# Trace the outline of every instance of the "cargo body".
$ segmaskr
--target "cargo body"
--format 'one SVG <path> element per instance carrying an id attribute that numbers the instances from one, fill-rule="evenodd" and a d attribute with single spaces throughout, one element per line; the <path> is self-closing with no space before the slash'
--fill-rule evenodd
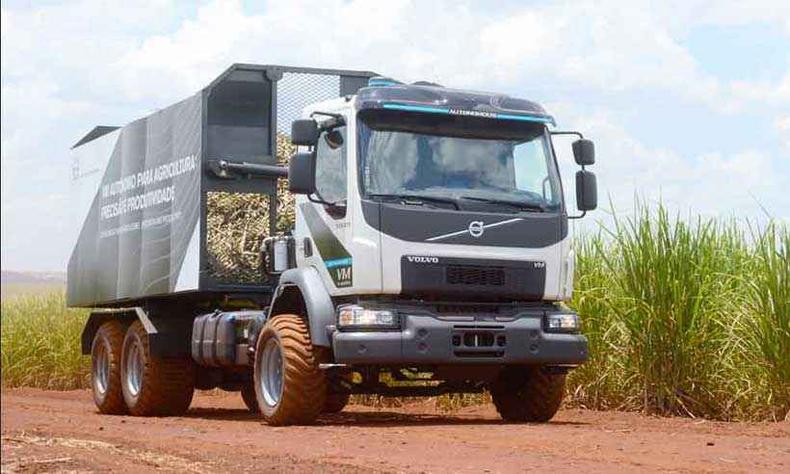
<path id="1" fill-rule="evenodd" d="M 291 121 L 298 118 L 307 103 L 351 94 L 366 83 L 372 73 L 268 66 L 235 65 L 204 89 L 189 98 L 122 127 L 98 127 L 72 147 L 72 227 L 79 230 L 68 266 L 68 305 L 84 307 L 130 306 L 150 298 L 170 298 L 188 294 L 192 301 L 213 299 L 217 294 L 246 293 L 265 297 L 271 293 L 274 282 L 261 268 L 260 247 L 264 239 L 275 232 L 278 217 L 276 176 L 255 176 L 252 180 L 238 174 L 222 177 L 211 171 L 212 164 L 220 160 L 258 165 L 284 164 L 293 152 L 288 136 Z"/>

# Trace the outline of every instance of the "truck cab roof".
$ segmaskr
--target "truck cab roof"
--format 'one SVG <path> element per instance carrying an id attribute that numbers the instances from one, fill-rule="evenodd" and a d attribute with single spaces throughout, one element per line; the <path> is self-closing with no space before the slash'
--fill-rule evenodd
<path id="1" fill-rule="evenodd" d="M 499 119 L 508 119 L 543 123 L 555 125 L 554 119 L 542 106 L 535 102 L 506 95 L 486 92 L 446 88 L 436 84 L 426 83 L 404 84 L 385 79 L 374 77 L 369 81 L 369 85 L 360 89 L 355 96 L 354 106 L 357 110 L 376 109 L 386 109 L 410 112 L 435 113 Z M 305 108 L 305 117 L 316 111 L 335 112 L 348 107 L 351 96 L 346 96 L 312 104 Z"/>
<path id="2" fill-rule="evenodd" d="M 356 105 L 359 110 L 368 109 L 387 109 L 404 111 L 458 115 L 539 122 L 555 125 L 553 117 L 547 113 L 543 107 L 534 102 L 505 95 L 486 92 L 452 89 L 426 83 L 406 84 L 391 82 L 374 77 L 370 82 L 370 86 L 360 89 L 357 94 Z"/>

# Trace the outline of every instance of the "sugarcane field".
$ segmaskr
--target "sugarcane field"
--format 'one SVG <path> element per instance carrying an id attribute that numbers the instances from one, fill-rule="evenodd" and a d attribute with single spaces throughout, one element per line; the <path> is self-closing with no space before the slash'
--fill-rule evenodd
<path id="1" fill-rule="evenodd" d="M 1 472 L 529 472 L 787 472 L 790 467 L 790 170 L 790 5 L 773 0 L 750 3 L 551 2 L 277 1 L 256 4 L 239 0 L 29 3 L 2 2 L 2 280 L 0 288 Z"/>

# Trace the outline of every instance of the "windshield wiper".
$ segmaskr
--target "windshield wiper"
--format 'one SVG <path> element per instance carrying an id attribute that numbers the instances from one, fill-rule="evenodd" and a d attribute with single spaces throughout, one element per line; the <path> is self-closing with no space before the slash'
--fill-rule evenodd
<path id="1" fill-rule="evenodd" d="M 490 203 L 494 204 L 505 205 L 523 210 L 542 212 L 546 212 L 546 209 L 542 205 L 529 203 L 521 201 L 501 199 L 477 197 L 475 196 L 460 196 L 460 199 L 470 200 Z"/>
<path id="2" fill-rule="evenodd" d="M 441 203 L 445 203 L 453 205 L 455 209 L 459 208 L 456 200 L 451 198 L 438 197 L 415 194 L 392 194 L 376 193 L 374 194 L 368 194 L 367 197 L 400 199 L 404 204 L 416 204 L 421 205 L 426 203 L 424 202 Z"/>

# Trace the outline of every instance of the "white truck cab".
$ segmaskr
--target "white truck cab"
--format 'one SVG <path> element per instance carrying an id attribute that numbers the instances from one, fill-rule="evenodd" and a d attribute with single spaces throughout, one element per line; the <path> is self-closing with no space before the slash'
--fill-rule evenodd
<path id="1" fill-rule="evenodd" d="M 356 393 L 392 393 L 378 378 L 383 371 L 398 379 L 409 370 L 433 374 L 445 390 L 488 386 L 505 418 L 537 420 L 552 415 L 559 405 L 558 395 L 536 415 L 526 408 L 532 401 L 513 402 L 520 389 L 535 383 L 535 393 L 561 389 L 565 371 L 587 360 L 587 340 L 579 333 L 579 316 L 559 304 L 571 296 L 574 267 L 564 197 L 549 127 L 555 121 L 537 104 L 500 95 L 453 90 L 430 84 L 407 85 L 377 78 L 356 94 L 307 107 L 304 119 L 293 122 L 292 142 L 309 149 L 293 157 L 289 169 L 290 190 L 296 194 L 295 267 L 281 274 L 280 285 L 289 302 L 301 298 L 309 308 L 312 292 L 326 294 L 328 319 L 311 329 L 312 343 L 331 347 L 331 371 L 362 374 L 362 382 L 346 387 Z M 594 174 L 582 169 L 577 176 L 578 203 L 584 212 L 596 206 Z M 573 145 L 577 162 L 583 167 L 593 163 L 592 143 L 582 138 Z M 285 310 L 275 298 L 269 318 Z M 420 386 L 410 391 L 399 388 L 394 393 L 421 393 Z"/>

